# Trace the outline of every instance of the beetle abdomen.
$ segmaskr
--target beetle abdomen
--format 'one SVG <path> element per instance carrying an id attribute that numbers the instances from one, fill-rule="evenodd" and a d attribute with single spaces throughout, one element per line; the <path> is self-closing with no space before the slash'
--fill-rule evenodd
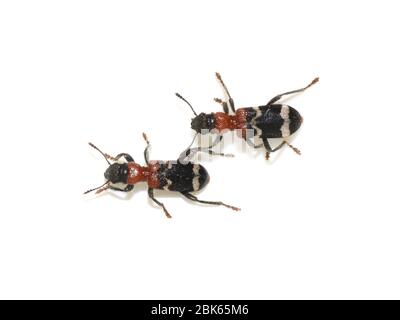
<path id="1" fill-rule="evenodd" d="M 256 118 L 251 122 L 255 130 L 259 129 L 263 138 L 284 138 L 288 137 L 298 130 L 301 125 L 302 121 L 302 117 L 297 110 L 287 105 L 276 104 L 269 106 L 264 106 L 260 107 L 261 115 Z"/>
<path id="2" fill-rule="evenodd" d="M 190 162 L 186 164 L 182 164 L 178 162 L 174 161 L 164 163 L 159 163 L 158 176 L 159 185 L 159 189 L 181 192 L 188 192 L 197 191 L 201 189 L 208 183 L 209 179 L 208 173 L 204 167 L 198 164 L 194 164 Z"/>

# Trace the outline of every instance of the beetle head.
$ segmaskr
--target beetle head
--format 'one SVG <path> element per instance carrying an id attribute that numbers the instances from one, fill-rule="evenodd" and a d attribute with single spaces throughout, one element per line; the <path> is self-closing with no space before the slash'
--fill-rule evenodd
<path id="1" fill-rule="evenodd" d="M 105 179 L 111 182 L 112 183 L 126 183 L 128 175 L 128 167 L 126 163 L 121 164 L 119 163 L 112 163 L 106 170 L 104 174 Z"/>
<path id="2" fill-rule="evenodd" d="M 214 128 L 214 124 L 215 120 L 214 119 L 214 115 L 210 114 L 201 113 L 191 120 L 191 128 L 197 132 L 198 133 L 202 133 L 202 131 L 207 130 L 205 131 L 210 131 Z"/>

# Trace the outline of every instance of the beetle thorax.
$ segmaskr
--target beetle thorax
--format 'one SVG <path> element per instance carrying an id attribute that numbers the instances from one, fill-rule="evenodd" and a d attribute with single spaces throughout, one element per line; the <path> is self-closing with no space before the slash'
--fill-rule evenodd
<path id="1" fill-rule="evenodd" d="M 147 168 L 145 167 L 140 166 L 140 165 L 133 162 L 129 162 L 131 163 L 128 163 L 128 184 L 134 184 L 138 182 L 143 181 L 146 179 Z"/>

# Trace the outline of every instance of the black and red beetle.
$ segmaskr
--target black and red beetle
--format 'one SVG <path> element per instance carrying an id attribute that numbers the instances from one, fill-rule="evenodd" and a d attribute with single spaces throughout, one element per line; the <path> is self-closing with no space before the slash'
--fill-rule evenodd
<path id="1" fill-rule="evenodd" d="M 225 96 L 224 100 L 216 98 L 214 100 L 222 105 L 224 112 L 219 112 L 207 114 L 203 113 L 197 114 L 190 103 L 179 94 L 175 94 L 188 104 L 195 115 L 191 122 L 192 129 L 196 131 L 196 134 L 205 134 L 216 131 L 219 137 L 207 148 L 195 148 L 187 152 L 203 151 L 217 145 L 222 139 L 222 132 L 228 130 L 238 130 L 238 135 L 246 141 L 251 147 L 258 148 L 264 146 L 266 150 L 266 158 L 268 159 L 270 153 L 278 150 L 286 144 L 293 149 L 296 153 L 300 154 L 299 150 L 288 143 L 286 139 L 299 129 L 302 122 L 302 118 L 298 111 L 288 105 L 277 103 L 284 96 L 304 91 L 320 80 L 317 76 L 310 84 L 303 88 L 283 93 L 278 95 L 273 98 L 265 105 L 252 108 L 241 108 L 235 111 L 234 102 L 219 73 L 216 74 L 217 79 L 221 85 Z M 283 142 L 274 148 L 270 148 L 269 138 L 283 138 Z M 252 139 L 254 137 L 261 138 L 262 144 L 256 145 Z M 228 113 L 230 108 L 233 114 Z M 253 131 L 252 136 L 248 133 Z"/>
<path id="2" fill-rule="evenodd" d="M 108 189 L 116 190 L 126 192 L 131 191 L 136 183 L 143 182 L 147 183 L 148 187 L 148 196 L 163 209 L 166 216 L 171 219 L 171 216 L 163 204 L 154 197 L 154 189 L 161 189 L 180 193 L 189 200 L 205 204 L 217 205 L 221 205 L 236 211 L 241 209 L 224 203 L 220 201 L 207 201 L 198 199 L 192 192 L 198 191 L 204 188 L 209 181 L 209 174 L 203 166 L 187 161 L 178 160 L 172 161 L 149 161 L 149 151 L 150 144 L 145 133 L 142 134 L 147 144 L 144 155 L 146 166 L 142 166 L 136 163 L 130 155 L 125 153 L 120 153 L 115 158 L 103 152 L 90 142 L 89 145 L 101 153 L 109 165 L 104 174 L 106 181 L 103 185 L 85 192 L 85 194 L 96 190 L 96 194 L 100 193 Z"/>

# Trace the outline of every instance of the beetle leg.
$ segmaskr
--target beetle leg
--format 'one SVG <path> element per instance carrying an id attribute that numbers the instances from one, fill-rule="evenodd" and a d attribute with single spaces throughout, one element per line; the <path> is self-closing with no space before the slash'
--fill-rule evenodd
<path id="1" fill-rule="evenodd" d="M 255 145 L 254 141 L 250 138 L 247 137 L 245 138 L 244 139 L 249 146 L 253 148 L 257 149 L 264 146 L 264 144 L 262 143 L 258 144 L 260 145 Z"/>
<path id="2" fill-rule="evenodd" d="M 232 206 L 224 203 L 220 201 L 207 201 L 198 199 L 197 197 L 192 194 L 188 192 L 186 192 L 181 194 L 191 201 L 202 203 L 204 204 L 217 205 L 221 205 L 231 209 L 235 211 L 240 211 L 241 209 L 237 207 Z"/>
<path id="3" fill-rule="evenodd" d="M 183 151 L 179 157 L 179 162 L 183 163 L 189 161 L 193 158 L 195 154 L 199 152 L 203 152 L 207 153 L 211 155 L 215 155 L 229 157 L 234 157 L 234 155 L 232 154 L 227 153 L 227 154 L 223 153 L 219 153 L 212 150 L 211 149 L 221 142 L 223 140 L 223 136 L 219 135 L 213 143 L 207 147 L 200 147 L 190 148 L 190 145 L 184 152 Z"/>
<path id="4" fill-rule="evenodd" d="M 290 147 L 293 151 L 299 155 L 301 155 L 301 151 L 297 148 L 290 144 L 286 141 L 283 142 Z"/>
<path id="5" fill-rule="evenodd" d="M 229 111 L 227 102 L 225 102 L 218 98 L 214 98 L 214 101 L 222 105 L 224 113 L 227 114 L 229 114 Z"/>
<path id="6" fill-rule="evenodd" d="M 293 151 L 299 155 L 301 154 L 300 150 L 290 144 L 285 140 L 283 142 L 273 149 L 271 147 L 269 143 L 267 138 L 265 138 L 263 139 L 264 147 L 265 147 L 267 151 L 265 156 L 268 161 L 270 153 L 274 152 L 278 150 L 284 146 L 284 145 L 288 145 Z"/>
<path id="7" fill-rule="evenodd" d="M 146 142 L 147 145 L 144 151 L 144 155 L 145 161 L 148 166 L 149 163 L 149 153 L 150 143 L 148 139 L 146 134 L 144 133 L 142 133 L 143 137 Z"/>
<path id="8" fill-rule="evenodd" d="M 304 91 L 319 81 L 319 78 L 317 77 L 309 84 L 306 87 L 299 89 L 287 92 L 280 94 L 271 99 L 267 104 L 267 106 L 272 104 L 276 102 L 282 98 L 284 96 L 296 93 L 299 93 Z"/>
<path id="9" fill-rule="evenodd" d="M 225 101 L 221 101 L 223 100 L 217 98 L 215 99 L 214 100 L 219 103 L 222 104 L 224 112 L 227 114 L 229 113 L 228 106 L 233 111 L 231 112 L 235 113 L 234 101 L 230 95 L 230 94 L 225 84 L 222 79 L 221 75 L 217 72 L 216 73 L 216 77 L 218 81 L 222 87 L 224 93 L 225 99 Z"/>
<path id="10" fill-rule="evenodd" d="M 164 204 L 157 200 L 154 196 L 154 190 L 153 188 L 149 188 L 148 191 L 148 195 L 152 201 L 153 201 L 162 208 L 167 218 L 172 218 L 172 217 L 167 210 L 164 205 Z"/>

